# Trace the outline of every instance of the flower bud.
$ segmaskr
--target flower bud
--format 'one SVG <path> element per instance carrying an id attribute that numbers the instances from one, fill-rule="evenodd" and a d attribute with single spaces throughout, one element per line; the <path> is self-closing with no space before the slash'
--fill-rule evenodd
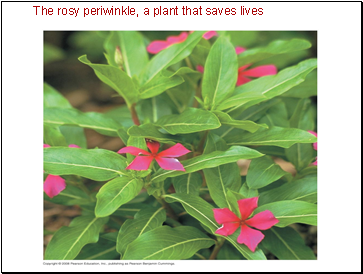
<path id="1" fill-rule="evenodd" d="M 116 64 L 123 70 L 123 59 L 120 47 L 118 46 L 117 45 L 115 52 L 115 58 L 114 56 Z"/>

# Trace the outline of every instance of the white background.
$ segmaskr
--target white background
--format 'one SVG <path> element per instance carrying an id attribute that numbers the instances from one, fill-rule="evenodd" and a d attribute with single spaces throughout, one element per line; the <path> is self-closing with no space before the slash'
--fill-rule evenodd
<path id="1" fill-rule="evenodd" d="M 295 3 L 257 2 L 161 3 L 129 3 L 85 2 L 66 3 L 48 2 L 9 3 L 2 2 L 2 100 L 3 130 L 2 235 L 2 253 L 3 271 L 74 271 L 78 272 L 173 271 L 264 271 L 268 272 L 299 271 L 360 271 L 361 229 L 360 219 L 361 164 L 361 77 L 361 3 Z M 129 267 L 117 266 L 103 268 L 95 266 L 43 266 L 43 209 L 42 170 L 43 52 L 43 30 L 318 30 L 318 95 L 319 171 L 319 200 L 318 261 L 175 261 L 176 266 Z M 239 12 L 240 6 L 262 8 L 265 13 L 261 16 L 160 16 L 155 18 L 141 15 L 144 7 L 152 8 L 160 5 L 164 7 L 186 6 L 207 8 L 211 7 L 228 8 L 236 7 Z M 129 5 L 135 8 L 140 16 L 90 16 L 83 18 L 81 13 L 84 7 L 101 7 Z M 79 16 L 35 16 L 35 5 L 51 7 L 55 10 L 59 7 L 80 8 Z"/>

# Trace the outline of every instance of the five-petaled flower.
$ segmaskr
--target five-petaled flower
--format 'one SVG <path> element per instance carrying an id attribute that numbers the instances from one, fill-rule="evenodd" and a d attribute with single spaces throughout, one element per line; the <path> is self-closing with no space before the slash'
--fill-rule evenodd
<path id="1" fill-rule="evenodd" d="M 179 157 L 186 154 L 191 152 L 179 143 L 165 150 L 158 153 L 160 143 L 155 141 L 147 140 L 146 144 L 151 152 L 149 152 L 139 148 L 131 146 L 125 147 L 119 150 L 118 153 L 129 153 L 137 157 L 125 169 L 138 170 L 147 170 L 154 158 L 162 169 L 168 170 L 172 170 L 185 171 L 183 165 L 174 157 Z"/>
<path id="2" fill-rule="evenodd" d="M 232 235 L 240 226 L 241 230 L 239 237 L 238 235 L 237 242 L 240 244 L 245 244 L 253 253 L 257 246 L 262 240 L 265 236 L 259 231 L 249 227 L 253 227 L 261 230 L 265 230 L 269 229 L 273 226 L 279 222 L 274 216 L 272 212 L 268 210 L 255 214 L 252 218 L 248 219 L 248 218 L 257 207 L 258 197 L 254 197 L 252 198 L 242 199 L 238 201 L 238 205 L 241 216 L 240 218 L 227 208 L 219 209 L 213 209 L 214 213 L 214 217 L 218 224 L 223 224 L 223 226 L 214 233 L 224 236 Z"/>
<path id="3" fill-rule="evenodd" d="M 313 145 L 313 147 L 317 152 L 318 147 L 317 149 L 317 143 L 316 141 Z M 313 131 L 307 131 L 312 134 L 316 137 L 317 137 L 317 133 Z M 317 158 L 316 156 L 316 161 L 312 164 L 315 165 L 317 166 Z"/>
<path id="4" fill-rule="evenodd" d="M 168 36 L 166 40 L 166 41 L 161 40 L 157 40 L 150 43 L 147 48 L 147 51 L 152 54 L 156 54 L 164 49 L 165 49 L 174 44 L 180 43 L 184 42 L 187 38 L 189 34 L 186 32 L 182 32 L 180 35 L 176 36 Z M 208 40 L 218 34 L 214 31 L 207 31 L 202 37 Z"/>
<path id="5" fill-rule="evenodd" d="M 58 195 L 58 194 L 66 188 L 66 184 L 64 179 L 61 177 L 57 175 L 53 175 L 49 174 L 44 182 L 43 187 L 45 193 L 51 198 Z M 71 144 L 69 147 L 76 148 L 80 148 L 79 146 Z M 47 144 L 45 144 L 44 143 L 43 148 L 47 148 L 51 146 Z"/>

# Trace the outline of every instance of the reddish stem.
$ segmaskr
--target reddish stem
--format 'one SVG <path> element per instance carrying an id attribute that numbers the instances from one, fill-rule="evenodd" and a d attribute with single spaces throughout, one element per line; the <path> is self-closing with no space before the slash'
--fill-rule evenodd
<path id="1" fill-rule="evenodd" d="M 131 115 L 132 119 L 135 125 L 139 126 L 140 124 L 140 123 L 135 107 L 136 104 L 134 104 L 129 108 Z"/>

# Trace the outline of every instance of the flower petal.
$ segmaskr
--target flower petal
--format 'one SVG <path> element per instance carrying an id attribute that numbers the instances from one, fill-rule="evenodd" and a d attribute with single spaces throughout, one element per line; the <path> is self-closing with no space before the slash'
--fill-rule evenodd
<path id="1" fill-rule="evenodd" d="M 208 40 L 214 36 L 217 36 L 217 32 L 215 31 L 209 31 L 205 33 L 204 32 L 203 38 L 207 40 Z"/>
<path id="2" fill-rule="evenodd" d="M 47 144 L 43 144 L 43 148 L 46 148 L 51 147 L 51 146 Z"/>
<path id="3" fill-rule="evenodd" d="M 316 151 L 318 149 L 317 144 L 317 142 L 313 143 L 313 146 Z M 312 134 L 316 137 L 317 137 L 317 133 L 313 131 L 307 131 Z"/>
<path id="4" fill-rule="evenodd" d="M 238 75 L 238 77 L 237 81 L 236 86 L 239 86 L 251 81 L 252 80 L 248 78 L 243 76 L 244 75 Z"/>
<path id="5" fill-rule="evenodd" d="M 151 156 L 137 156 L 131 163 L 130 165 L 125 168 L 128 169 L 141 171 L 139 170 L 147 170 L 149 167 L 151 163 L 154 158 Z"/>
<path id="6" fill-rule="evenodd" d="M 255 77 L 260 77 L 269 75 L 273 75 L 277 74 L 277 70 L 276 66 L 272 65 L 265 65 L 263 66 L 256 67 L 254 68 L 246 71 L 245 70 L 243 74 L 246 76 Z"/>
<path id="7" fill-rule="evenodd" d="M 247 68 L 253 64 L 248 64 L 246 65 L 245 65 L 239 68 L 238 70 L 238 74 L 243 74 L 246 68 Z"/>
<path id="8" fill-rule="evenodd" d="M 223 224 L 227 223 L 236 222 L 240 223 L 240 219 L 230 210 L 227 208 L 223 208 L 221 209 L 213 209 L 215 221 L 219 224 Z"/>
<path id="9" fill-rule="evenodd" d="M 241 244 L 244 244 L 254 253 L 257 246 L 262 240 L 264 237 L 264 236 L 260 231 L 249 228 L 247 225 L 242 225 L 241 230 L 241 232 L 237 239 L 237 242 Z"/>
<path id="10" fill-rule="evenodd" d="M 182 43 L 183 42 L 187 39 L 188 35 L 188 33 L 187 32 L 183 32 L 178 36 L 171 36 L 167 37 L 167 40 L 166 40 L 169 44 L 170 45 L 178 43 Z"/>
<path id="11" fill-rule="evenodd" d="M 242 220 L 246 220 L 252 213 L 257 207 L 258 199 L 258 197 L 254 197 L 252 198 L 248 198 L 239 200 L 238 203 L 239 209 L 241 214 L 241 218 Z"/>
<path id="12" fill-rule="evenodd" d="M 185 171 L 185 170 L 182 164 L 177 159 L 173 158 L 162 158 L 158 156 L 154 158 L 155 159 L 162 169 L 168 170 L 172 170 Z"/>
<path id="13" fill-rule="evenodd" d="M 170 46 L 171 45 L 167 42 L 165 41 L 161 41 L 157 40 L 152 42 L 147 46 L 147 51 L 152 54 L 156 54 L 162 50 Z"/>
<path id="14" fill-rule="evenodd" d="M 44 192 L 51 198 L 52 198 L 57 195 L 66 188 L 66 184 L 64 179 L 61 177 L 57 175 L 48 175 L 43 185 Z"/>
<path id="15" fill-rule="evenodd" d="M 245 224 L 261 230 L 265 230 L 270 228 L 279 222 L 279 220 L 275 218 L 275 217 L 271 211 L 267 210 L 264 211 L 259 213 L 255 215 L 251 218 L 250 219 L 245 221 Z"/>
<path id="16" fill-rule="evenodd" d="M 71 144 L 67 147 L 74 148 L 82 148 L 80 147 L 79 146 L 74 144 Z"/>
<path id="17" fill-rule="evenodd" d="M 183 144 L 178 143 L 177 144 L 163 151 L 158 154 L 159 157 L 179 157 L 188 153 L 191 152 L 182 145 Z"/>
<path id="18" fill-rule="evenodd" d="M 237 229 L 240 225 L 240 224 L 236 222 L 234 223 L 224 223 L 222 227 L 215 231 L 215 233 L 220 235 L 225 236 L 232 235 Z"/>
<path id="19" fill-rule="evenodd" d="M 246 51 L 246 48 L 245 48 L 238 46 L 234 48 L 236 49 L 235 50 L 237 55 L 242 53 L 242 52 Z"/>
<path id="20" fill-rule="evenodd" d="M 160 143 L 156 141 L 150 141 L 152 140 L 148 141 L 150 140 L 146 141 L 147 146 L 151 152 L 153 154 L 157 154 L 158 151 L 160 146 Z"/>
<path id="21" fill-rule="evenodd" d="M 130 153 L 132 155 L 137 156 L 141 154 L 146 155 L 151 155 L 150 153 L 142 149 L 136 147 L 130 146 L 126 147 L 125 147 L 119 150 L 117 153 Z"/>
<path id="22" fill-rule="evenodd" d="M 316 161 L 312 163 L 313 165 L 317 166 L 318 164 L 317 158 L 316 156 Z"/>

